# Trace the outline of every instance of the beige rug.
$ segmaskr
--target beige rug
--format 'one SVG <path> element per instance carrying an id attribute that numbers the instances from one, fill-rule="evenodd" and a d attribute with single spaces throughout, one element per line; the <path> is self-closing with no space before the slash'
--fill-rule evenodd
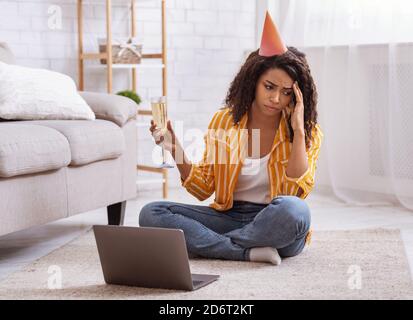
<path id="1" fill-rule="evenodd" d="M 280 266 L 256 263 L 197 259 L 191 260 L 191 268 L 193 273 L 203 273 L 220 274 L 221 278 L 216 282 L 193 292 L 113 286 L 105 285 L 101 270 L 93 234 L 89 232 L 63 247 L 40 259 L 25 269 L 14 274 L 0 284 L 0 299 L 7 299 L 413 299 L 413 291 L 411 277 L 399 230 L 373 229 L 371 230 L 314 232 L 312 245 L 307 251 L 294 258 L 284 259 Z M 48 281 L 53 285 L 52 277 L 57 274 L 54 265 L 61 269 L 62 289 L 48 289 Z"/>

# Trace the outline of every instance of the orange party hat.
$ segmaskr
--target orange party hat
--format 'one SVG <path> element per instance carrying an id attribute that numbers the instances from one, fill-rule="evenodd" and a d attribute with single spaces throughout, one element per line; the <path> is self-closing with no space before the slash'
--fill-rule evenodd
<path id="1" fill-rule="evenodd" d="M 276 55 L 280 55 L 284 53 L 288 50 L 283 41 L 279 33 L 277 28 L 272 19 L 268 11 L 267 11 L 263 29 L 261 41 L 261 45 L 259 51 L 259 55 L 262 56 L 268 57 Z"/>

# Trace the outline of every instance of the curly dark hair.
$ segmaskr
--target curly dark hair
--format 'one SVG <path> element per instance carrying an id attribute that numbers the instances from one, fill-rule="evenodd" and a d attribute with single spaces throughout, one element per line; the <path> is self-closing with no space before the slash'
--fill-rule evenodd
<path id="1" fill-rule="evenodd" d="M 297 48 L 289 46 L 288 51 L 283 54 L 269 57 L 264 57 L 259 55 L 257 50 L 250 54 L 230 85 L 225 101 L 226 107 L 229 107 L 234 120 L 234 124 L 238 124 L 242 117 L 251 107 L 255 97 L 256 86 L 259 78 L 269 69 L 278 68 L 284 70 L 293 80 L 298 82 L 298 85 L 303 95 L 304 109 L 304 123 L 306 147 L 310 147 L 310 142 L 312 138 L 312 129 L 317 123 L 317 93 L 315 84 L 308 64 L 304 53 L 300 52 Z M 291 116 L 288 121 L 289 139 L 292 143 L 294 135 L 291 124 Z"/>

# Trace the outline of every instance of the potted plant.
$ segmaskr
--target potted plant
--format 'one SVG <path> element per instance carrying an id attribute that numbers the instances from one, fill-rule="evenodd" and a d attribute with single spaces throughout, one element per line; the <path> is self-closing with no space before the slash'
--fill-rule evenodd
<path id="1" fill-rule="evenodd" d="M 129 98 L 134 101 L 138 106 L 142 101 L 141 97 L 134 91 L 132 90 L 125 90 L 118 92 L 115 94 Z"/>

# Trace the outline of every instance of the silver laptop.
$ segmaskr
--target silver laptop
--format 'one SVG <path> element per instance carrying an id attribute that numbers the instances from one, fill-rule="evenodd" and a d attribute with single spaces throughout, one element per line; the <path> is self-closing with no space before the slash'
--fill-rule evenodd
<path id="1" fill-rule="evenodd" d="M 105 281 L 110 284 L 157 288 L 188 290 L 196 290 L 218 279 L 219 275 L 191 274 L 190 269 L 187 250 L 183 230 L 175 229 L 140 227 L 132 227 L 104 225 L 95 225 L 93 228 Z"/>

